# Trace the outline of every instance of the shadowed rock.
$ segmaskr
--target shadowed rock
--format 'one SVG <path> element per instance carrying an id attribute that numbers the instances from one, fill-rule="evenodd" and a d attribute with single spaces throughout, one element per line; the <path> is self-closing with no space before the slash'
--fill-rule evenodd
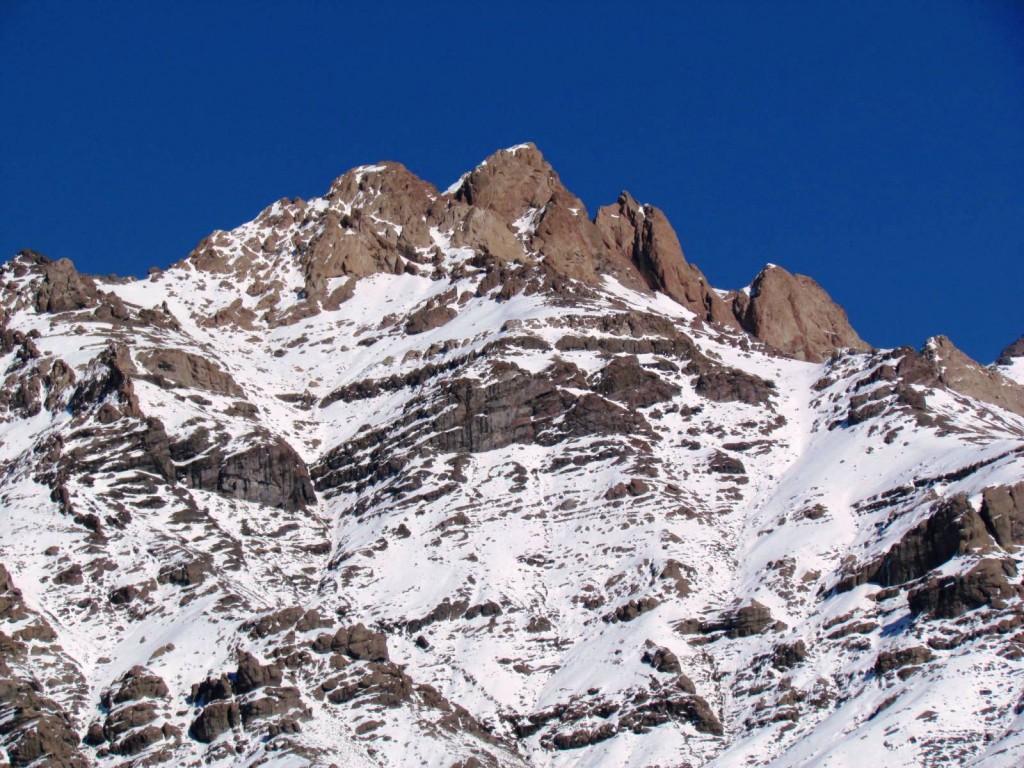
<path id="1" fill-rule="evenodd" d="M 972 508 L 965 495 L 958 495 L 934 505 L 931 515 L 908 531 L 893 545 L 882 559 L 863 566 L 836 586 L 840 592 L 865 583 L 873 583 L 883 587 L 896 586 L 921 577 L 960 554 L 972 553 L 980 554 L 992 551 L 994 543 L 980 515 Z"/>
<path id="2" fill-rule="evenodd" d="M 988 558 L 982 560 L 967 572 L 947 577 L 935 576 L 908 593 L 908 606 L 914 615 L 927 614 L 934 618 L 954 618 L 972 610 L 986 606 L 1005 607 L 1007 601 L 1022 594 L 1024 588 L 1013 583 L 1017 576 L 1017 568 L 1011 560 Z"/>
<path id="3" fill-rule="evenodd" d="M 981 507 L 979 513 L 987 528 L 997 543 L 1004 548 L 1012 551 L 1019 545 L 1024 543 L 1024 481 L 1015 485 L 988 488 L 983 491 Z"/>
<path id="4" fill-rule="evenodd" d="M 1024 336 L 1022 336 L 1011 344 L 1006 347 L 1001 353 L 996 363 L 1000 365 L 1006 365 L 1011 363 L 1017 358 L 1024 357 Z"/>

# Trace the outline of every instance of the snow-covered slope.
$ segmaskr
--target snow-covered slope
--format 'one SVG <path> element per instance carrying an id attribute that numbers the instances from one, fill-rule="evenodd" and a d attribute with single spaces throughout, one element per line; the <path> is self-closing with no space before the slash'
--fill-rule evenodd
<path id="1" fill-rule="evenodd" d="M 531 144 L 497 153 L 443 194 L 392 162 L 349 171 L 321 199 L 280 201 L 234 231 L 214 233 L 181 263 L 138 281 L 82 277 L 68 264 L 25 252 L 3 266 L 0 535 L 0 741 L 11 765 L 678 766 L 1018 765 L 1024 758 L 1024 666 L 1019 545 L 1024 541 L 1024 391 L 1010 364 L 983 369 L 939 337 L 922 349 L 869 350 L 816 283 L 775 269 L 755 296 L 713 291 L 682 253 L 661 214 L 624 196 L 591 220 Z M 808 317 L 829 325 L 804 340 L 791 337 Z M 773 326 L 776 296 L 785 298 L 786 317 Z"/>

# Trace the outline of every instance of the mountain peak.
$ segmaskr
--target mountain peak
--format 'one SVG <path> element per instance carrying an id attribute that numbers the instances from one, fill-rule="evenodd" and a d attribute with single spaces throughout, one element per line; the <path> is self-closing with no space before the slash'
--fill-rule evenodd
<path id="1" fill-rule="evenodd" d="M 394 162 L 362 166 L 342 175 L 323 198 L 278 201 L 249 222 L 207 238 L 187 262 L 139 280 L 82 277 L 69 262 L 25 253 L 0 267 L 0 470 L 0 757 L 15 765 L 289 766 L 555 768 L 573 765 L 852 765 L 1020 765 L 1024 745 L 1018 721 L 1024 530 L 1024 388 L 967 359 L 942 337 L 915 349 L 869 351 L 815 281 L 768 265 L 745 294 L 720 296 L 687 258 L 665 214 L 624 192 L 592 221 L 532 144 L 496 153 L 447 195 Z"/>
<path id="2" fill-rule="evenodd" d="M 533 143 L 524 143 L 493 153 L 467 174 L 462 177 L 461 182 L 452 194 L 456 200 L 493 211 L 506 221 L 516 221 L 528 211 L 543 209 L 557 192 L 567 192 L 555 171 Z"/>
<path id="3" fill-rule="evenodd" d="M 863 341 L 849 323 L 846 313 L 813 278 L 802 275 L 795 275 L 775 264 L 767 264 L 759 273 L 750 286 L 749 292 L 740 292 L 734 296 L 733 305 L 737 317 L 745 330 L 786 355 L 809 361 L 820 362 L 837 350 L 847 348 L 866 352 L 872 348 Z"/>
<path id="4" fill-rule="evenodd" d="M 1008 364 L 1019 358 L 1024 358 L 1024 334 L 1022 336 L 1002 350 L 997 361 L 998 364 Z"/>

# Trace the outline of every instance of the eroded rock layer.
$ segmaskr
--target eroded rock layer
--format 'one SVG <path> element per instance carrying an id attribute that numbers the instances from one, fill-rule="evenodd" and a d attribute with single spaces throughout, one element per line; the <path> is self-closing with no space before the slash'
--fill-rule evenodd
<path id="1" fill-rule="evenodd" d="M 235 230 L 210 234 L 184 261 L 139 281 L 91 277 L 26 250 L 0 267 L 0 473 L 0 762 L 16 766 L 457 766 L 1018 765 L 1024 759 L 1022 565 L 1024 538 L 1024 406 L 1019 343 L 986 368 L 938 336 L 920 349 L 873 350 L 815 281 L 768 266 L 745 292 L 718 292 L 689 261 L 664 214 L 624 193 L 592 219 L 532 144 L 494 154 L 444 193 L 394 162 L 352 169 L 321 198 L 281 200 Z"/>

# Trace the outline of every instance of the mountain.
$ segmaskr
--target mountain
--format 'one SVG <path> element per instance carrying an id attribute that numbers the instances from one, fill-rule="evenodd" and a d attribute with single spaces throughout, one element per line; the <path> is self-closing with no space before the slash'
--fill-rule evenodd
<path id="1" fill-rule="evenodd" d="M 936 336 L 920 349 L 872 349 L 818 283 L 770 264 L 742 291 L 716 291 L 684 254 L 665 214 L 624 194 L 592 218 L 532 144 L 497 152 L 443 193 L 392 162 L 353 169 L 314 200 L 282 199 L 231 232 L 214 232 L 181 262 L 141 280 L 80 275 L 71 263 L 24 250 L 1 267 L 0 340 L 4 381 L 0 403 L 0 759 L 12 766 L 678 766 L 1019 765 L 1024 758 L 1024 641 L 1020 546 L 1024 541 L 1024 382 L 1020 341 L 987 368 Z"/>

